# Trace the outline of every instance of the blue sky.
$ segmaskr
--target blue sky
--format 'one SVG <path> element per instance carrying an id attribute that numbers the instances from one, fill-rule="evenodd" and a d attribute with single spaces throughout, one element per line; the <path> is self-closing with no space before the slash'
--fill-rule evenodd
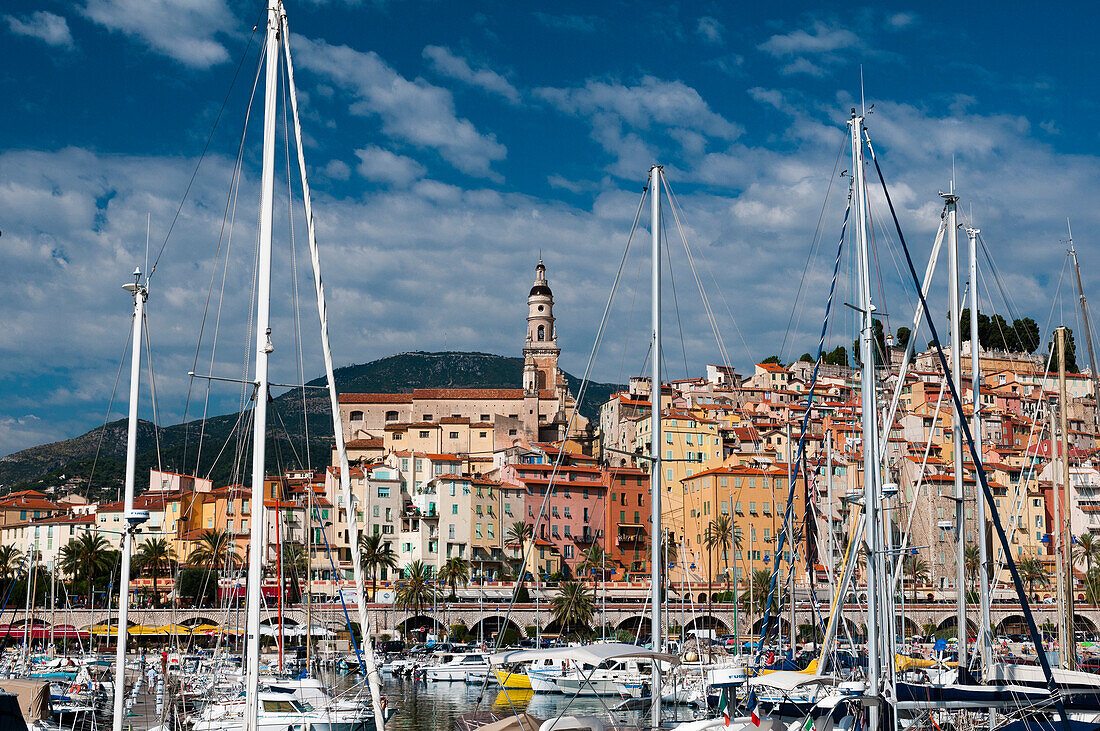
<path id="1" fill-rule="evenodd" d="M 1007 315 L 1054 316 L 1078 330 L 1068 292 L 1055 287 L 1063 260 L 1065 217 L 1072 217 L 1089 294 L 1094 292 L 1100 173 L 1094 8 L 1069 4 L 1050 14 L 1004 4 L 967 3 L 941 18 L 913 4 L 793 4 L 326 2 L 287 3 L 306 143 L 330 303 L 334 357 L 342 365 L 407 350 L 465 349 L 518 355 L 523 335 L 523 300 L 540 250 L 554 285 L 565 368 L 582 372 L 649 165 L 662 161 L 682 205 L 689 235 L 730 359 L 742 368 L 775 351 L 792 358 L 814 346 L 832 253 L 813 257 L 806 286 L 796 295 L 824 205 L 819 253 L 835 246 L 846 182 L 831 177 L 863 71 L 871 134 L 881 152 L 906 231 L 919 260 L 929 248 L 953 165 L 966 216 L 983 229 L 1009 301 L 1000 298 L 991 273 L 978 289 L 986 304 Z M 103 420 L 124 344 L 130 305 L 118 287 L 144 258 L 147 213 L 156 251 L 168 228 L 239 62 L 242 69 L 157 272 L 149 307 L 162 422 L 180 419 L 253 75 L 263 3 L 220 0 L 92 0 L 28 3 L 8 0 L 0 14 L 0 92 L 7 103 L 0 127 L 0 292 L 6 323 L 0 334 L 0 453 L 81 433 Z M 242 373 L 255 216 L 259 130 L 249 126 L 214 372 Z M 291 266 L 297 263 L 304 333 L 315 332 L 300 210 L 294 213 L 296 262 L 291 261 L 284 175 L 279 180 L 274 318 L 278 378 L 295 379 Z M 669 307 L 668 367 L 675 378 L 721 358 L 678 240 L 669 253 L 678 290 Z M 638 274 L 645 258 L 632 256 L 594 376 L 610 381 L 638 370 L 644 356 L 647 288 Z M 896 328 L 911 316 L 911 299 L 900 293 L 892 236 L 879 233 L 882 292 Z M 830 333 L 830 344 L 851 342 L 851 315 L 840 312 Z M 321 373 L 314 335 L 303 346 L 306 376 Z M 216 412 L 235 407 L 234 393 L 218 393 Z M 209 331 L 200 362 L 210 369 Z"/>

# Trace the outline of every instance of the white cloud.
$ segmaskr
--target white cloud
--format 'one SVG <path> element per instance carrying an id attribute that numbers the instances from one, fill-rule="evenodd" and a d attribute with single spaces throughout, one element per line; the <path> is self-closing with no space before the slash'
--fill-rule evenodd
<path id="1" fill-rule="evenodd" d="M 229 59 L 227 50 L 216 36 L 233 31 L 235 24 L 234 17 L 224 0 L 189 0 L 185 4 L 168 0 L 87 0 L 82 12 L 90 20 L 110 30 L 121 32 L 143 42 L 149 49 L 190 66 L 204 69 Z"/>
<path id="2" fill-rule="evenodd" d="M 325 175 L 331 179 L 338 180 L 348 180 L 350 176 L 350 168 L 347 164 L 340 160 L 334 159 L 327 164 L 324 169 Z"/>
<path id="3" fill-rule="evenodd" d="M 696 34 L 705 41 L 709 43 L 721 43 L 725 29 L 723 24 L 713 17 L 708 16 L 704 16 L 699 19 L 696 29 Z"/>
<path id="4" fill-rule="evenodd" d="M 12 33 L 39 39 L 52 46 L 71 48 L 74 43 L 66 18 L 47 11 L 35 11 L 28 16 L 18 17 L 11 15 L 4 16 Z"/>
<path id="5" fill-rule="evenodd" d="M 359 52 L 346 46 L 334 46 L 323 41 L 293 36 L 292 51 L 299 66 L 354 93 L 358 99 L 350 107 L 351 113 L 380 118 L 385 135 L 419 147 L 436 150 L 442 158 L 458 169 L 470 175 L 500 179 L 491 169 L 491 163 L 505 158 L 506 149 L 492 134 L 481 134 L 471 122 L 456 115 L 452 93 L 419 78 L 411 81 L 398 73 L 374 52 Z"/>
<path id="6" fill-rule="evenodd" d="M 355 154 L 361 160 L 357 169 L 360 175 L 370 180 L 400 186 L 406 186 L 418 179 L 423 177 L 426 171 L 423 165 L 412 159 L 375 146 L 357 150 Z"/>
<path id="7" fill-rule="evenodd" d="M 890 15 L 887 19 L 887 25 L 891 28 L 900 30 L 914 25 L 918 19 L 915 13 L 907 12 L 898 12 Z"/>
<path id="8" fill-rule="evenodd" d="M 713 111 L 696 90 L 679 81 L 667 81 L 647 75 L 636 85 L 590 79 L 581 88 L 538 88 L 535 95 L 567 114 L 588 119 L 592 127 L 591 136 L 604 148 L 617 158 L 611 169 L 615 174 L 629 176 L 657 161 L 657 140 L 650 132 L 658 129 L 670 134 L 672 129 L 678 130 L 674 137 L 681 143 L 689 140 L 688 132 L 723 142 L 736 139 L 743 130 Z M 690 140 L 699 144 L 700 138 L 696 136 Z M 647 131 L 646 135 L 640 135 L 634 130 Z"/>
<path id="9" fill-rule="evenodd" d="M 520 93 L 505 77 L 487 68 L 473 69 L 465 59 L 455 55 L 449 49 L 438 46 L 426 46 L 422 53 L 436 72 L 491 93 L 499 95 L 514 104 L 520 102 Z"/>
<path id="10" fill-rule="evenodd" d="M 819 22 L 814 22 L 810 30 L 799 29 L 786 34 L 774 35 L 758 47 L 774 56 L 779 57 L 832 52 L 857 45 L 859 40 L 855 33 L 846 29 Z"/>

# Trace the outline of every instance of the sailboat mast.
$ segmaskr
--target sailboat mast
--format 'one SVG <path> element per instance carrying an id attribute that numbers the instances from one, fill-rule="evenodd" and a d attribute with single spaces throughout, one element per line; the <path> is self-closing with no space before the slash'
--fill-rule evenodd
<path id="1" fill-rule="evenodd" d="M 273 210 L 274 168 L 281 0 L 268 0 L 265 52 L 266 62 L 265 95 L 258 251 L 256 280 L 256 353 L 253 404 L 253 457 L 251 481 L 251 514 L 246 621 L 246 704 L 244 724 L 245 731 L 256 731 L 258 726 L 258 707 L 261 588 L 265 535 L 264 482 L 268 389 L 268 360 L 273 348 L 270 338 L 270 288 Z"/>
<path id="2" fill-rule="evenodd" d="M 862 437 L 865 531 L 868 553 L 866 563 L 868 675 L 868 695 L 877 696 L 880 692 L 880 633 L 886 630 L 880 623 L 878 590 L 879 578 L 879 484 L 877 437 L 877 420 L 874 357 L 874 335 L 868 236 L 866 228 L 867 199 L 862 138 L 864 117 L 854 114 L 849 122 L 851 137 L 854 181 L 856 185 L 855 206 L 856 239 L 859 247 L 859 261 L 860 309 L 862 316 L 860 339 Z M 879 707 L 873 704 L 869 709 L 869 728 L 873 731 L 879 728 Z"/>
<path id="3" fill-rule="evenodd" d="M 139 283 L 141 271 L 137 269 L 134 274 L 135 282 L 124 285 L 124 289 L 132 294 L 134 303 L 128 425 L 127 437 L 126 468 L 124 483 L 124 524 L 121 551 L 119 615 L 116 648 L 116 660 L 114 684 L 112 731 L 121 731 L 124 716 L 125 686 L 125 667 L 127 639 L 130 572 L 133 534 L 133 526 L 129 523 L 133 509 L 136 462 L 136 449 L 138 417 L 140 362 L 144 315 L 144 305 L 147 298 L 147 289 Z"/>
<path id="4" fill-rule="evenodd" d="M 956 519 L 956 570 L 958 661 L 960 669 L 967 667 L 967 640 L 965 550 L 965 498 L 963 472 L 964 449 L 961 423 L 966 416 L 956 407 L 952 424 L 953 445 L 954 496 Z M 962 374 L 961 369 L 961 347 L 959 274 L 958 267 L 959 255 L 958 248 L 957 197 L 952 190 L 949 194 L 940 193 L 946 201 L 948 257 L 949 263 L 949 290 L 951 325 L 950 340 L 951 357 L 949 377 L 954 379 L 961 393 Z M 977 317 L 976 312 L 970 312 L 972 321 Z"/>
<path id="5" fill-rule="evenodd" d="M 1069 236 L 1069 252 L 1073 259 L 1083 327 L 1094 391 L 1094 398 L 1100 398 L 1100 372 L 1098 368 L 1092 336 L 1090 315 L 1087 300 L 1084 294 L 1078 260 L 1072 236 L 1072 232 L 1067 218 L 1067 228 Z M 1100 408 L 1094 411 L 1094 424 L 1100 433 Z"/>
<path id="6" fill-rule="evenodd" d="M 355 497 L 352 493 L 350 478 L 350 466 L 346 449 L 334 375 L 334 368 L 328 332 L 327 306 L 321 273 L 315 223 L 305 161 L 292 58 L 285 12 L 281 13 L 283 45 L 287 72 L 287 84 L 292 115 L 314 281 L 320 328 L 321 342 L 333 422 L 334 437 L 340 470 L 340 488 L 345 500 L 352 568 L 358 602 L 358 614 L 362 643 L 362 659 L 371 698 L 375 727 L 380 731 L 384 728 L 385 719 L 381 693 L 381 681 L 370 644 L 371 629 L 370 618 L 367 610 L 363 569 L 360 559 L 359 534 Z M 415 472 L 415 453 L 412 461 Z"/>
<path id="7" fill-rule="evenodd" d="M 982 456 L 981 401 L 981 379 L 979 354 L 977 272 L 977 237 L 980 232 L 977 228 L 967 227 L 970 289 L 969 298 L 971 316 L 970 320 L 972 401 L 972 436 L 976 453 Z M 979 596 L 981 621 L 978 636 L 983 672 L 988 672 L 993 662 L 990 607 L 990 576 L 989 547 L 987 539 L 987 508 L 983 489 L 976 489 L 977 528 L 979 551 Z M 975 464 L 975 475 L 982 466 Z"/>
<path id="8" fill-rule="evenodd" d="M 1076 649 L 1074 619 L 1073 572 L 1072 547 L 1073 538 L 1072 525 L 1071 481 L 1069 452 L 1070 446 L 1067 423 L 1067 398 L 1065 361 L 1066 351 L 1066 329 L 1063 325 L 1057 329 L 1059 364 L 1059 423 L 1062 439 L 1061 459 L 1062 463 L 1062 498 L 1060 502 L 1062 513 L 1061 549 L 1063 562 L 1066 568 L 1065 575 L 1065 621 L 1067 625 L 1066 644 L 1059 648 L 1065 656 L 1064 665 L 1071 670 L 1076 670 Z"/>
<path id="9" fill-rule="evenodd" d="M 661 649 L 661 540 L 663 536 L 661 516 L 661 500 L 664 487 L 661 481 L 661 431 L 662 408 L 661 364 L 661 178 L 663 173 L 661 165 L 654 165 L 650 170 L 651 223 L 652 248 L 652 268 L 651 415 L 650 474 L 651 496 L 651 628 L 652 648 L 659 653 Z M 660 662 L 655 659 L 652 666 L 651 698 L 652 702 L 651 722 L 654 728 L 660 728 L 662 687 Z"/>

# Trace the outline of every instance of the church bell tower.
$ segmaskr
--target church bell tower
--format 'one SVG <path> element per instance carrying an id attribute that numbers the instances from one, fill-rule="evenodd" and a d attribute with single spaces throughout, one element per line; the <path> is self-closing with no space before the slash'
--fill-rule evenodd
<path id="1" fill-rule="evenodd" d="M 524 352 L 523 388 L 527 394 L 537 394 L 539 390 L 555 389 L 557 384 L 557 364 L 560 351 L 557 344 L 555 322 L 553 314 L 553 296 L 546 277 L 546 268 L 540 257 L 535 272 L 535 277 L 528 299 L 527 331 Z"/>

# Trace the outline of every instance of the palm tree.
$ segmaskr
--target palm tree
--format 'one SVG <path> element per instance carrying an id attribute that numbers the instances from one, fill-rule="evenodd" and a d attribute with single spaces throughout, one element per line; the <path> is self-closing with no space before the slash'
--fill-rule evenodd
<path id="1" fill-rule="evenodd" d="M 917 590 L 918 584 L 929 581 L 930 577 L 930 570 L 928 564 L 917 555 L 912 554 L 905 557 L 903 561 L 903 570 L 905 575 L 909 578 L 913 592 L 913 603 L 917 603 Z"/>
<path id="2" fill-rule="evenodd" d="M 600 545 L 594 544 L 583 553 L 583 557 L 577 566 L 577 572 L 583 576 L 591 576 L 596 572 L 598 572 L 602 580 L 606 580 L 606 567 L 608 559 L 607 554 Z"/>
<path id="3" fill-rule="evenodd" d="M 93 581 L 96 576 L 112 569 L 114 563 L 107 539 L 98 534 L 87 532 L 69 541 L 61 550 L 61 568 L 75 579 L 83 577 L 88 587 L 89 607 L 94 603 Z"/>
<path id="4" fill-rule="evenodd" d="M 449 600 L 454 601 L 457 597 L 456 592 L 458 584 L 466 585 L 469 581 L 470 575 L 470 567 L 468 562 L 460 557 L 456 556 L 447 559 L 441 568 L 439 574 L 439 580 L 450 587 Z"/>
<path id="5" fill-rule="evenodd" d="M 1045 564 L 1035 557 L 1026 557 L 1017 562 L 1017 569 L 1022 579 L 1028 586 L 1028 593 L 1029 599 L 1034 593 L 1034 587 L 1037 585 L 1043 587 L 1049 586 L 1050 580 L 1050 574 Z"/>
<path id="6" fill-rule="evenodd" d="M 396 569 L 398 562 L 398 555 L 393 549 L 389 541 L 384 541 L 382 534 L 374 534 L 366 537 L 360 545 L 360 561 L 362 568 L 370 573 L 371 581 L 371 598 L 373 602 L 376 592 L 377 575 L 381 567 L 390 570 Z"/>
<path id="7" fill-rule="evenodd" d="M 6 583 L 12 579 L 19 570 L 23 561 L 23 553 L 13 546 L 9 545 L 2 545 L 0 548 L 0 579 Z"/>
<path id="8" fill-rule="evenodd" d="M 404 578 L 398 582 L 396 596 L 397 604 L 405 610 L 421 613 L 425 607 L 430 605 L 438 598 L 438 593 L 431 580 L 429 569 L 423 562 L 418 560 L 411 563 L 407 568 Z"/>
<path id="9" fill-rule="evenodd" d="M 580 582 L 574 581 L 566 581 L 561 583 L 557 593 L 551 600 L 552 614 L 563 634 L 567 634 L 571 632 L 580 632 L 589 628 L 594 615 L 595 600 L 591 588 Z"/>
<path id="10" fill-rule="evenodd" d="M 240 561 L 229 533 L 216 529 L 207 529 L 202 532 L 198 538 L 197 545 L 191 552 L 187 560 L 188 564 L 205 566 L 207 570 L 214 570 L 215 566 L 224 559 L 232 566 L 237 565 Z"/>
<path id="11" fill-rule="evenodd" d="M 1075 562 L 1083 561 L 1086 565 L 1086 583 L 1087 593 L 1095 593 L 1093 585 L 1093 562 L 1100 558 L 1100 541 L 1090 533 L 1084 533 L 1077 538 L 1077 546 L 1073 550 L 1073 558 Z"/>
<path id="12" fill-rule="evenodd" d="M 1094 605 L 1100 604 L 1100 565 L 1090 570 L 1086 576 L 1086 599 L 1089 604 Z"/>
<path id="13" fill-rule="evenodd" d="M 721 550 L 725 565 L 725 574 L 728 594 L 730 592 L 729 563 L 728 551 L 735 543 L 735 531 L 729 515 L 721 515 L 709 523 L 705 531 L 704 541 L 709 551 Z"/>
<path id="14" fill-rule="evenodd" d="M 303 545 L 296 543 L 282 543 L 281 554 L 284 579 L 289 576 L 291 588 L 289 592 L 291 604 L 301 601 L 301 593 L 299 587 L 299 579 L 304 578 L 308 589 L 309 558 Z"/>
<path id="15" fill-rule="evenodd" d="M 965 547 L 964 552 L 964 562 L 965 574 L 970 584 L 974 585 L 981 569 L 980 558 L 980 551 L 977 545 L 970 544 Z"/>
<path id="16" fill-rule="evenodd" d="M 517 579 L 514 589 L 514 598 L 520 597 L 524 592 L 522 591 L 526 574 L 526 568 L 524 564 L 526 557 L 526 541 L 533 539 L 533 526 L 523 521 L 514 521 L 509 527 L 506 533 L 505 540 L 507 545 L 519 545 L 520 549 L 519 557 L 516 561 L 516 569 Z"/>
<path id="17" fill-rule="evenodd" d="M 159 604 L 158 579 L 162 570 L 170 570 L 175 560 L 173 549 L 165 538 L 149 538 L 140 545 L 136 553 L 135 558 L 139 570 L 151 572 L 153 582 L 153 601 L 155 606 Z"/>
<path id="18" fill-rule="evenodd" d="M 752 574 L 750 588 L 743 593 L 740 600 L 751 615 L 762 610 L 767 600 L 771 587 L 771 572 L 766 569 L 755 569 Z"/>

